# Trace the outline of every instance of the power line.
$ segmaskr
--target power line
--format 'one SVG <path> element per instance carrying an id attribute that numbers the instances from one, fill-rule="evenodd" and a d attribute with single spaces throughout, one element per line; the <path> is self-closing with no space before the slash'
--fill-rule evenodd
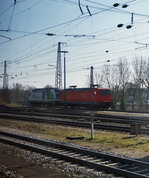
<path id="1" fill-rule="evenodd" d="M 105 10 L 113 11 L 119 13 L 130 14 L 131 16 L 132 13 L 137 16 L 149 17 L 149 15 L 145 14 L 136 13 L 123 10 L 124 9 L 118 9 L 114 7 L 110 6 L 100 3 L 89 0 L 85 0 L 85 1 L 93 3 L 93 4 L 100 5 L 107 8 L 110 8 Z"/>
<path id="2" fill-rule="evenodd" d="M 6 12 L 12 7 L 13 7 L 14 4 L 11 5 L 6 9 L 4 11 L 0 13 L 0 17 L 1 16 Z"/>
<path id="3" fill-rule="evenodd" d="M 3 89 L 8 89 L 8 80 L 7 67 L 7 62 L 9 61 L 4 61 L 4 68 L 3 81 Z"/>
<path id="4" fill-rule="evenodd" d="M 23 13 L 29 10 L 30 9 L 31 9 L 41 2 L 42 1 L 44 0 L 39 0 L 39 1 L 33 4 L 29 7 L 13 15 L 15 17 L 21 14 L 22 13 Z M 6 21 L 9 20 L 10 20 L 11 16 L 10 18 L 5 19 L 2 21 L 0 21 L 1 24 Z M 6 10 L 8 10 L 12 7 L 14 7 L 14 4 L 13 4 Z M 23 2 L 26 0 L 22 1 L 24 0 L 20 1 L 15 2 L 17 3 Z"/>
<path id="5" fill-rule="evenodd" d="M 9 23 L 8 28 L 8 32 L 10 29 L 11 23 L 14 11 L 14 10 L 16 6 L 16 0 L 14 0 L 13 8 L 12 11 Z"/>
<path id="6" fill-rule="evenodd" d="M 52 27 L 47 27 L 49 28 L 42 29 L 38 31 L 32 32 L 26 32 L 27 34 L 19 37 L 17 37 L 13 39 L 12 40 L 12 41 L 15 40 L 28 36 L 34 34 L 40 34 L 40 32 L 45 30 L 53 28 L 66 24 L 74 21 L 82 18 L 82 17 L 74 19 L 70 21 L 69 21 L 56 25 Z M 95 13 L 92 15 L 96 15 L 96 14 L 101 12 L 102 11 Z M 0 43 L 3 44 L 8 42 L 10 41 L 7 41 L 5 42 Z M 83 16 L 83 18 L 84 18 L 84 17 Z M 25 32 L 24 32 L 24 33 L 25 33 Z"/>
<path id="7" fill-rule="evenodd" d="M 92 50 L 94 46 L 91 45 L 95 45 L 99 44 L 98 47 L 99 51 L 100 51 L 105 48 L 106 50 L 107 46 L 111 46 L 111 50 L 113 50 L 116 54 L 120 55 L 121 52 L 116 49 L 116 46 L 110 44 L 112 43 L 106 43 L 108 42 L 118 42 L 134 44 L 135 40 L 126 40 L 126 38 L 128 38 L 132 36 L 130 34 L 129 36 L 130 30 L 128 34 L 126 32 L 122 31 L 122 32 L 119 30 L 115 28 L 108 28 L 108 31 L 104 31 L 104 32 L 99 31 L 96 35 L 95 39 L 91 41 L 86 41 L 89 39 L 82 38 L 82 37 L 86 37 L 90 38 L 91 37 L 89 33 L 87 34 L 82 34 L 78 32 L 77 34 L 74 33 L 70 34 L 69 32 L 67 36 L 67 33 L 58 33 L 60 34 L 54 33 L 57 35 L 54 37 L 52 37 L 52 40 L 57 38 L 55 37 L 65 37 L 65 35 L 68 37 L 72 37 L 75 39 L 70 38 L 70 44 L 67 45 L 70 47 L 75 46 L 79 46 L 84 45 L 82 49 L 78 48 L 79 49 L 74 50 L 75 58 L 79 60 L 77 60 L 71 61 L 73 66 L 73 69 L 71 66 L 71 71 L 75 72 L 75 70 L 74 61 L 77 65 L 77 61 L 79 61 L 76 71 L 80 70 L 79 65 L 82 66 L 85 62 L 88 63 L 94 63 L 98 62 L 98 61 L 97 56 L 103 58 L 103 62 L 105 59 L 105 55 L 101 56 L 102 54 L 103 53 L 96 54 L 98 55 L 94 56 L 94 53 L 98 53 L 94 50 Z M 42 51 L 40 50 L 44 50 L 40 43 L 40 46 L 38 52 L 37 49 L 39 48 L 30 49 L 26 54 L 19 57 L 18 59 L 22 68 L 26 70 L 27 66 L 27 65 L 23 67 L 23 61 L 28 61 L 32 58 L 30 57 L 35 57 L 38 55 L 42 55 L 46 54 L 46 51 L 49 55 L 48 50 Z M 63 28 L 68 27 L 72 23 L 71 28 L 71 30 L 75 24 L 75 23 L 71 22 L 70 23 L 57 27 L 61 27 L 63 26 Z M 122 49 L 123 54 L 128 54 L 127 51 L 130 47 L 130 51 L 132 50 L 131 46 L 127 46 L 125 49 Z M 141 41 L 137 40 L 139 38 L 139 34 L 137 32 L 136 36 L 134 35 L 135 39 L 136 37 L 136 41 L 140 42 Z M 84 54 L 87 49 L 86 47 L 89 47 L 88 54 L 89 52 L 92 54 L 88 55 Z M 82 25 L 82 20 L 84 20 L 85 18 L 81 18 L 83 19 L 81 20 L 79 18 L 79 23 L 77 23 L 78 25 Z M 30 33 L 34 33 L 32 32 L 27 32 L 25 28 L 25 30 L 21 32 L 26 34 Z M 35 34 L 38 34 L 41 36 L 45 34 L 41 32 Z M 82 57 L 86 60 L 83 61 L 80 54 L 81 54 L 85 55 Z M 88 13 L 88 17 L 87 15 L 86 18 L 87 19 L 90 17 Z M 69 60 L 73 59 L 71 55 Z M 89 5 L 89 9 L 90 9 L 92 14 L 92 8 L 91 10 Z M 106 46 L 102 46 L 105 42 Z M 93 58 L 97 60 L 94 61 L 92 60 Z M 102 39 L 100 36 L 101 34 L 103 37 Z M 114 59 L 117 60 L 119 58 L 118 57 Z M 37 66 L 41 68 L 40 64 Z M 78 22 L 77 20 L 73 22 Z M 102 8 L 105 9 L 109 9 L 107 8 Z M 81 38 L 78 39 L 78 37 L 81 37 Z M 110 55 L 114 58 L 114 56 Z M 11 60 L 15 60 L 14 58 Z M 15 63 L 14 61 L 13 66 Z M 80 31 L 80 30 L 81 29 L 77 30 Z M 104 37 L 105 34 L 105 39 Z M 133 44 L 132 47 L 134 46 Z"/>

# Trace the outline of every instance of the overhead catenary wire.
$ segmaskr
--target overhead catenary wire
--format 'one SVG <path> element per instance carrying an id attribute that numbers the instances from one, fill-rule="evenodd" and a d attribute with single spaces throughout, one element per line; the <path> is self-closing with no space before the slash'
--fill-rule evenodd
<path id="1" fill-rule="evenodd" d="M 110 8 L 106 10 L 112 11 L 118 13 L 128 14 L 131 15 L 132 13 L 137 16 L 149 17 L 149 15 L 147 14 L 143 14 L 139 13 L 131 12 L 121 9 L 118 8 L 118 9 L 114 7 L 107 5 L 97 2 L 95 2 L 90 0 L 86 0 L 84 1 L 90 2 L 94 4 L 104 6 L 102 7 Z"/>
<path id="2" fill-rule="evenodd" d="M 138 39 L 142 40 L 144 36 L 139 35 L 139 33 L 136 33 L 135 40 L 131 39 L 131 32 L 127 33 L 122 30 L 116 29 L 116 27 L 112 28 L 109 28 L 108 32 L 105 31 L 101 33 L 100 29 L 99 32 L 95 34 L 95 31 L 98 31 L 98 28 L 93 29 L 93 31 L 89 34 L 89 32 L 85 34 L 87 38 L 78 38 L 79 34 L 83 34 L 84 33 L 79 33 L 79 28 L 78 29 L 78 33 L 65 33 L 63 32 L 72 29 L 73 31 L 73 25 L 75 28 L 75 24 L 78 24 L 78 28 L 79 27 L 83 24 L 82 23 L 83 17 L 82 20 L 76 20 L 74 24 L 74 22 L 68 22 L 70 23 L 51 29 L 54 34 L 56 30 L 60 30 L 61 27 L 64 28 L 60 33 L 56 33 L 57 36 L 53 37 L 48 37 L 52 39 L 57 40 L 61 37 L 67 36 L 69 38 L 63 39 L 68 41 L 68 48 L 72 50 L 71 51 L 68 58 L 69 71 L 67 72 L 75 72 L 75 67 L 76 69 L 76 73 L 80 70 L 81 72 L 81 68 L 84 64 L 84 63 L 96 65 L 96 63 L 98 64 L 97 60 L 93 61 L 92 58 L 96 59 L 97 57 L 101 57 L 103 61 L 102 63 L 100 59 L 101 65 L 104 64 L 105 60 L 105 55 L 103 55 L 101 50 L 105 51 L 106 47 L 110 46 L 110 45 L 112 41 L 114 42 L 110 50 L 114 52 L 118 55 L 116 59 L 115 57 L 111 55 L 112 59 L 116 61 L 119 57 L 120 53 L 125 53 L 126 57 L 128 55 L 131 50 L 132 54 L 134 52 L 134 48 L 132 48 L 134 45 L 135 41 L 142 42 L 144 41 L 139 41 Z M 26 55 L 28 52 L 28 56 L 22 60 L 19 61 L 20 64 L 17 66 L 17 70 L 27 70 L 27 66 L 30 66 L 30 70 L 29 68 L 28 71 L 32 72 L 32 66 L 34 69 L 34 65 L 27 65 L 27 63 L 22 62 L 24 61 L 28 61 L 33 58 L 34 63 L 37 64 L 37 60 L 35 59 L 38 55 L 42 57 L 43 56 L 44 58 L 44 52 L 46 55 L 46 50 L 45 48 L 47 47 L 47 52 L 48 52 L 48 47 L 46 43 L 46 42 L 51 43 L 50 40 L 45 40 L 44 46 L 41 45 L 35 46 L 39 48 L 30 48 L 27 52 L 26 50 Z M 118 45 L 119 41 L 122 44 L 129 43 L 128 47 L 120 51 L 120 49 L 116 49 L 116 42 Z M 44 31 L 40 32 L 35 36 L 38 38 L 42 38 L 45 33 Z M 97 43 L 98 44 L 98 48 L 100 52 L 98 56 L 97 49 L 95 50 L 91 49 L 95 47 L 96 47 Z M 27 32 L 27 29 L 23 29 L 25 30 L 21 32 L 27 35 L 28 34 L 33 32 Z M 93 34 L 94 33 L 96 37 L 94 39 L 90 39 L 90 35 L 91 33 Z M 89 5 L 90 10 L 95 12 L 95 9 L 99 7 L 94 8 L 93 6 L 91 9 Z M 12 60 L 14 61 L 13 66 L 15 65 L 15 59 L 12 55 Z M 54 51 L 51 53 L 48 53 L 48 57 L 52 54 L 53 56 Z M 44 66 L 40 66 L 40 62 L 38 66 L 37 67 L 41 68 Z M 137 29 L 141 28 L 141 26 L 136 26 Z M 73 49 L 73 46 L 78 47 L 77 49 Z M 83 61 L 81 58 L 81 53 L 84 59 Z M 72 66 L 70 68 L 69 60 L 71 64 L 72 62 Z M 94 56 L 94 52 L 97 53 L 97 56 Z M 49 49 L 50 52 L 50 48 L 53 44 L 50 44 Z M 133 22 L 136 23 L 136 17 Z M 13 34 L 13 33 L 14 28 L 10 33 Z M 115 35 L 118 31 L 118 35 L 116 37 Z M 21 55 L 23 57 L 20 52 L 20 58 L 17 59 L 21 59 Z M 22 42 L 26 40 L 25 37 L 22 41 Z M 12 41 L 15 42 L 10 44 L 16 44 L 14 43 L 18 41 Z M 109 9 L 104 7 L 101 9 Z M 86 14 L 89 16 L 86 18 L 90 18 L 89 14 Z M 41 52 L 42 48 L 43 50 L 45 49 L 45 51 Z M 28 49 L 30 45 L 31 44 L 28 44 Z M 88 55 L 87 55 L 85 51 L 87 51 Z M 76 66 L 74 66 L 78 63 L 80 63 Z M 85 8 L 84 7 L 83 5 L 83 11 Z M 79 59 L 79 54 L 80 56 L 80 62 Z M 33 53 L 34 55 L 30 57 Z M 74 56 L 76 60 L 72 60 L 74 59 Z M 40 76 L 38 72 L 36 73 Z M 18 30 L 16 29 L 16 31 L 20 31 Z M 143 42 L 147 42 L 147 40 Z M 79 50 L 79 46 L 81 47 Z M 90 52 L 91 54 L 90 56 L 89 54 Z M 22 54 L 25 54 L 25 50 L 24 53 Z M 41 75 L 45 76 L 44 74 Z M 44 38 L 46 38 L 45 35 Z M 39 51 L 36 50 L 39 49 Z M 75 56 L 72 55 L 75 54 Z M 80 1 L 83 2 L 85 1 Z M 66 28 L 63 27 L 65 26 Z M 47 31 L 49 30 L 44 30 Z M 15 32 L 18 33 L 20 32 Z M 99 36 L 102 35 L 101 37 Z M 78 37 L 73 37 L 76 36 Z M 105 44 L 107 45 L 102 45 Z M 82 51 L 80 50 L 83 49 Z M 144 51 L 146 50 L 141 50 Z M 54 57 L 53 60 L 54 62 Z"/>
<path id="3" fill-rule="evenodd" d="M 6 9 L 0 13 L 0 17 L 1 16 L 5 13 L 12 7 L 15 5 L 13 4 L 11 5 Z"/>
<path id="4" fill-rule="evenodd" d="M 30 9 L 31 9 L 37 5 L 44 0 L 40 0 L 38 1 L 37 2 L 33 4 L 29 7 L 19 12 L 14 13 L 13 16 L 14 17 L 15 17 L 29 10 Z M 9 20 L 10 22 L 11 17 L 8 18 L 0 21 L 0 25 L 1 24 Z M 14 4 L 13 4 L 5 11 L 8 11 L 12 6 L 14 9 Z M 25 0 L 24 1 L 22 0 L 23 1 L 18 1 L 16 2 L 17 4 L 21 2 L 25 2 Z M 3 12 L 2 13 L 3 15 Z"/>
<path id="5" fill-rule="evenodd" d="M 53 27 L 48 27 L 44 29 L 39 30 L 34 32 L 26 32 L 28 34 L 25 34 L 22 36 L 17 37 L 13 39 L 12 40 L 12 41 L 15 40 L 26 37 L 27 36 L 35 34 L 42 34 L 40 32 L 44 31 L 45 30 L 57 27 L 65 24 L 70 23 L 77 20 L 80 19 L 87 17 L 85 16 L 81 17 L 78 17 L 78 19 L 77 18 L 63 23 L 57 25 L 51 26 Z M 95 15 L 102 12 L 103 11 L 101 11 L 93 13 L 93 15 Z M 10 41 L 6 41 L 1 43 L 0 44 L 4 44 Z M 145 15 L 143 16 L 149 17 L 149 15 Z M 8 31 L 6 30 L 0 30 L 1 31 Z M 23 32 L 24 34 L 25 32 L 25 31 Z M 135 14 L 137 13 L 132 13 Z M 18 31 L 13 31 L 16 32 Z"/>
<path id="6" fill-rule="evenodd" d="M 12 19 L 13 15 L 16 5 L 16 0 L 14 0 L 13 8 L 12 11 L 9 23 L 7 31 L 9 31 L 11 26 Z"/>
<path id="7" fill-rule="evenodd" d="M 39 31 L 35 32 L 31 32 L 26 35 L 19 37 L 16 38 L 12 40 L 14 40 L 25 37 L 26 36 L 33 34 L 37 34 L 38 32 Z M 39 30 L 42 31 L 46 29 L 41 29 L 43 30 Z M 3 42 L 2 44 L 6 43 L 7 42 Z M 95 15 L 95 14 L 94 13 L 94 15 Z M 60 25 L 61 25 L 61 24 L 60 23 Z M 50 27 L 49 26 L 49 28 L 50 28 Z M 52 28 L 52 27 L 51 26 L 51 28 Z"/>

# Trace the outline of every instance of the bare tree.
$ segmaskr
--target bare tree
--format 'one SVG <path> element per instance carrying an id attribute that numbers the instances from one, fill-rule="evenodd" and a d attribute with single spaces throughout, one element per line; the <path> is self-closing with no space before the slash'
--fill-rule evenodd
<path id="1" fill-rule="evenodd" d="M 104 65 L 102 69 L 102 72 L 104 79 L 103 83 L 104 82 L 105 87 L 110 88 L 111 88 L 111 72 L 110 65 Z"/>
<path id="2" fill-rule="evenodd" d="M 118 71 L 118 67 L 115 65 L 111 67 L 110 74 L 110 79 L 108 81 L 108 86 L 110 86 L 111 91 L 112 89 L 113 103 L 113 109 L 116 109 L 117 102 L 120 100 L 120 84 L 118 76 L 117 78 Z"/>
<path id="3" fill-rule="evenodd" d="M 113 107 L 115 110 L 117 102 L 120 102 L 120 109 L 124 110 L 125 108 L 125 96 L 126 86 L 129 81 L 130 75 L 130 70 L 127 62 L 126 59 L 120 59 L 117 64 L 109 67 L 108 65 L 105 66 L 103 71 L 105 80 L 105 84 L 112 90 L 113 100 Z"/>
<path id="4" fill-rule="evenodd" d="M 120 108 L 123 110 L 125 110 L 125 95 L 126 87 L 129 81 L 130 77 L 130 70 L 127 62 L 125 58 L 124 59 L 120 59 L 118 63 L 118 73 L 117 75 L 118 77 L 121 90 L 121 103 Z"/>
<path id="5" fill-rule="evenodd" d="M 96 84 L 101 87 L 106 87 L 111 89 L 113 97 L 113 108 L 116 109 L 117 103 L 120 103 L 120 109 L 125 110 L 126 106 L 126 102 L 127 100 L 130 105 L 132 110 L 136 110 L 137 106 L 139 111 L 145 109 L 147 112 L 149 108 L 149 58 L 147 59 L 146 59 L 142 57 L 141 58 L 137 58 L 133 61 L 132 65 L 128 64 L 128 63 L 125 58 L 119 60 L 116 65 L 105 65 L 98 71 L 94 74 L 94 80 Z M 89 78 L 88 76 L 88 82 L 89 80 L 90 82 Z M 88 83 L 89 86 L 89 82 Z"/>
<path id="6" fill-rule="evenodd" d="M 4 102 L 9 103 L 10 101 L 10 89 L 8 88 L 4 88 L 6 89 L 2 89 L 1 92 L 2 98 L 2 102 Z"/>
<path id="7" fill-rule="evenodd" d="M 142 76 L 143 74 L 143 80 L 144 84 L 147 89 L 146 94 L 146 103 L 145 101 L 146 106 L 145 110 L 148 111 L 149 97 L 149 57 L 148 59 L 144 61 L 143 72 Z"/>
<path id="8" fill-rule="evenodd" d="M 52 85 L 47 85 L 43 88 L 53 88 Z"/>
<path id="9" fill-rule="evenodd" d="M 99 88 L 103 87 L 104 76 L 101 70 L 100 70 L 94 74 L 94 84 L 96 84 Z"/>
<path id="10" fill-rule="evenodd" d="M 29 90 L 35 88 L 30 86 L 25 86 L 19 83 L 13 83 L 11 90 L 10 88 L 11 102 L 18 103 L 25 103 L 23 102 L 28 100 L 28 98 Z"/>
<path id="11" fill-rule="evenodd" d="M 137 107 L 137 102 L 136 104 L 137 98 L 137 85 L 134 83 L 128 83 L 126 90 L 126 95 L 127 101 L 129 104 L 131 108 L 131 110 L 133 110 L 134 112 L 136 105 Z"/>
<path id="12" fill-rule="evenodd" d="M 104 76 L 102 70 L 102 68 L 97 71 L 97 68 L 95 68 L 93 74 L 93 85 L 97 85 L 99 88 L 103 87 Z M 86 84 L 88 87 L 91 87 L 91 75 L 87 75 L 87 79 Z"/>
<path id="13" fill-rule="evenodd" d="M 102 69 L 95 75 L 96 83 L 99 84 L 100 87 L 104 87 L 103 86 L 111 89 L 113 98 L 113 108 L 116 109 L 116 105 L 119 100 L 121 104 L 122 105 L 120 105 L 123 110 L 125 109 L 125 89 L 130 77 L 130 72 L 128 64 L 126 60 L 127 59 L 120 59 L 117 64 L 112 66 L 108 65 L 104 65 Z"/>
<path id="14" fill-rule="evenodd" d="M 139 58 L 135 58 L 134 62 L 133 60 L 133 66 L 134 72 L 133 76 L 135 85 L 136 83 L 137 92 L 138 100 L 137 98 L 138 106 L 138 110 L 142 110 L 141 109 L 143 105 L 143 93 L 144 77 L 144 71 L 145 61 L 141 56 L 140 60 Z"/>
<path id="15" fill-rule="evenodd" d="M 120 87 L 119 85 L 119 81 L 117 77 L 118 69 L 116 65 L 111 66 L 109 65 L 104 65 L 101 72 L 102 72 L 101 75 L 102 73 L 103 82 L 102 82 L 104 87 L 110 88 L 112 92 L 113 99 L 112 108 L 115 109 L 116 109 L 116 105 L 119 99 L 119 91 Z"/>

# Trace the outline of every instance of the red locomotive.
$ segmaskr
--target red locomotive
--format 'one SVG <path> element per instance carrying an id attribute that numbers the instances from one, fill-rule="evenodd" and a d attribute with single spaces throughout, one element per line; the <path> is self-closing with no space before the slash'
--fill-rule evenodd
<path id="1" fill-rule="evenodd" d="M 62 90 L 60 97 L 60 100 L 61 104 L 64 103 L 68 106 L 81 106 L 90 107 L 106 109 L 110 107 L 112 102 L 112 97 L 110 89 L 106 88 L 73 88 L 75 89 L 70 89 Z"/>

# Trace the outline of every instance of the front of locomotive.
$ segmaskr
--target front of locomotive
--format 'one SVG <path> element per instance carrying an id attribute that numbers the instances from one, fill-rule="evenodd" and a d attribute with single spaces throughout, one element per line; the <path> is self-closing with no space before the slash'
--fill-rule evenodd
<path id="1" fill-rule="evenodd" d="M 106 88 L 98 88 L 96 92 L 98 93 L 97 96 L 97 101 L 101 108 L 106 109 L 110 108 L 112 103 L 112 95 L 110 89 Z"/>

